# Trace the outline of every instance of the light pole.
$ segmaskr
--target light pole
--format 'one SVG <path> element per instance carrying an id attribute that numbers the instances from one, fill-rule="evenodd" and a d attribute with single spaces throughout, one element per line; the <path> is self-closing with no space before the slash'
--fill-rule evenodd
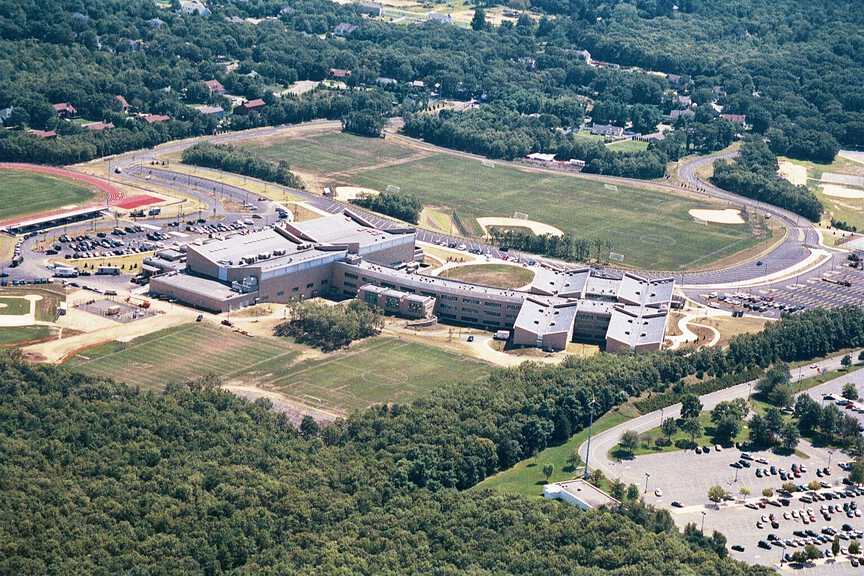
<path id="1" fill-rule="evenodd" d="M 587 480 L 589 475 L 589 467 L 590 451 L 591 441 L 593 422 L 593 406 L 595 402 L 593 391 L 591 400 L 588 405 L 589 407 L 589 427 L 586 451 L 585 464 L 583 476 L 583 479 Z"/>
<path id="2" fill-rule="evenodd" d="M 704 537 L 704 530 L 705 518 L 707 513 L 705 511 L 701 511 L 702 519 L 700 532 Z"/>
<path id="3" fill-rule="evenodd" d="M 645 487 L 643 493 L 643 494 L 647 494 L 648 484 L 649 479 L 651 474 L 646 472 L 645 475 Z"/>
<path id="4" fill-rule="evenodd" d="M 830 469 L 831 464 L 831 460 L 834 452 L 833 450 L 828 450 L 829 457 L 828 462 L 828 466 Z"/>

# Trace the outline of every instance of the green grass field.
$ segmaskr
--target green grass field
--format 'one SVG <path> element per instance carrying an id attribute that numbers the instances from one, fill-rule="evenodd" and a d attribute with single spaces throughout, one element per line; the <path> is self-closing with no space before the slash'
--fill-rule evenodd
<path id="1" fill-rule="evenodd" d="M 526 285 L 533 279 L 534 274 L 530 269 L 504 264 L 473 264 L 449 269 L 442 272 L 440 276 L 472 283 L 501 288 L 518 288 Z"/>
<path id="2" fill-rule="evenodd" d="M 0 328 L 0 347 L 18 346 L 28 342 L 45 339 L 52 335 L 55 331 L 52 327 L 44 325 L 32 325 L 34 326 L 12 327 L 4 327 Z"/>
<path id="3" fill-rule="evenodd" d="M 272 389 L 312 406 L 339 411 L 363 408 L 376 403 L 408 401 L 445 383 L 459 379 L 469 381 L 486 376 L 491 369 L 489 365 L 429 346 L 382 337 L 359 343 L 349 349 L 297 363 L 300 348 L 284 339 L 244 336 L 211 324 L 192 323 L 143 336 L 127 343 L 113 342 L 82 351 L 66 363 L 69 367 L 94 376 L 108 377 L 145 389 L 159 390 L 171 382 L 184 382 L 209 374 L 220 377 L 224 383 L 235 382 Z"/>
<path id="4" fill-rule="evenodd" d="M 356 169 L 412 156 L 415 152 L 408 148 L 387 142 L 379 138 L 367 138 L 345 133 L 325 133 L 303 138 L 284 139 L 265 144 L 249 144 L 244 147 L 255 152 L 258 156 L 273 161 L 286 160 L 292 168 L 324 174 Z"/>
<path id="5" fill-rule="evenodd" d="M 619 186 L 611 189 L 601 183 L 577 178 L 527 172 L 500 165 L 487 169 L 478 162 L 445 154 L 438 154 L 415 161 L 352 174 L 347 183 L 382 190 L 388 185 L 396 185 L 420 198 L 423 203 L 454 208 L 464 224 L 480 234 L 473 218 L 487 216 L 512 216 L 515 211 L 526 213 L 528 218 L 555 226 L 580 238 L 610 240 L 614 251 L 625 255 L 624 264 L 636 267 L 671 270 L 701 267 L 757 244 L 754 228 L 767 235 L 766 231 L 755 225 L 725 225 L 696 223 L 687 210 L 713 206 L 667 192 Z"/>
<path id="6" fill-rule="evenodd" d="M 306 361 L 296 365 L 289 371 L 268 380 L 268 384 L 280 392 L 314 406 L 325 408 L 360 409 L 376 403 L 408 401 L 454 380 L 469 382 L 485 377 L 492 369 L 489 365 L 434 347 L 392 338 L 380 337 L 355 345 L 347 350 L 330 354 L 323 358 Z"/>
<path id="7" fill-rule="evenodd" d="M 511 468 L 493 475 L 471 489 L 477 490 L 488 489 L 535 498 L 542 498 L 542 486 L 546 483 L 542 468 L 547 464 L 553 464 L 553 472 L 548 481 L 555 482 L 571 479 L 581 473 L 582 467 L 573 470 L 568 463 L 568 457 L 589 437 L 587 428 L 574 435 L 564 444 L 544 449 L 534 457 L 521 461 Z M 595 435 L 639 415 L 631 408 L 622 408 L 621 410 L 611 411 L 595 421 L 592 428 Z"/>
<path id="8" fill-rule="evenodd" d="M 647 150 L 648 146 L 648 142 L 633 140 L 622 140 L 609 143 L 605 146 L 610 150 L 618 152 L 638 152 Z"/>
<path id="9" fill-rule="evenodd" d="M 36 174 L 18 170 L 1 170 L 0 175 L 0 220 L 59 208 L 66 205 L 81 204 L 91 199 L 95 195 L 90 189 L 77 183 L 41 174 Z"/>
<path id="10" fill-rule="evenodd" d="M 30 301 L 22 298 L 13 298 L 0 296 L 0 315 L 25 315 L 30 313 Z"/>
<path id="11" fill-rule="evenodd" d="M 112 342 L 82 351 L 71 359 L 67 365 L 90 375 L 108 377 L 142 388 L 157 390 L 172 382 L 183 382 L 211 374 L 227 379 L 254 369 L 260 363 L 279 363 L 283 369 L 290 365 L 298 354 L 297 350 L 280 340 L 248 337 L 214 325 L 194 323 L 167 329 L 143 336 L 129 342 Z"/>

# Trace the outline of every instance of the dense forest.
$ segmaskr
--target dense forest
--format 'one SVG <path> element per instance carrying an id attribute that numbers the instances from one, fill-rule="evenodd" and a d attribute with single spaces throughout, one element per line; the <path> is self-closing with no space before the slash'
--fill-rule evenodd
<path id="1" fill-rule="evenodd" d="M 864 345 L 864 308 L 847 308 L 827 311 L 818 310 L 787 318 L 762 333 L 735 338 L 728 349 L 568 359 L 559 366 L 526 363 L 517 368 L 495 371 L 487 381 L 445 385 L 416 402 L 370 408 L 320 430 L 308 421 L 296 432 L 285 417 L 271 412 L 268 400 L 248 403 L 218 389 L 211 379 L 170 388 L 161 396 L 87 378 L 61 368 L 31 366 L 6 353 L 0 358 L 0 489 L 0 574 L 82 573 L 107 575 L 120 572 L 174 574 L 279 573 L 392 574 L 428 573 L 617 575 L 622 574 L 769 574 L 764 568 L 749 568 L 722 558 L 715 545 L 723 538 L 690 539 L 678 536 L 668 515 L 632 503 L 621 513 L 601 511 L 578 513 L 570 507 L 464 489 L 587 426 L 591 398 L 595 417 L 633 396 L 669 390 L 687 376 L 717 377 L 780 361 L 805 360 L 843 347 Z"/>
<path id="2" fill-rule="evenodd" d="M 4 124 L 15 129 L 0 133 L 0 158 L 53 163 L 71 162 L 196 134 L 317 118 L 342 119 L 347 129 L 374 134 L 386 116 L 405 115 L 408 132 L 447 145 L 507 159 L 532 151 L 554 152 L 562 159 L 583 159 L 589 172 L 646 177 L 661 175 L 664 163 L 690 151 L 703 152 L 723 147 L 742 129 L 718 114 L 744 115 L 748 129 L 767 138 L 774 153 L 821 161 L 831 160 L 839 146 L 864 147 L 864 74 L 864 22 L 855 0 L 838 0 L 817 10 L 798 0 L 737 0 L 721 3 L 698 0 L 651 2 L 628 0 L 533 0 L 532 7 L 556 16 L 464 28 L 433 22 L 399 26 L 364 17 L 361 7 L 316 0 L 209 1 L 211 15 L 183 14 L 177 2 L 163 7 L 148 0 L 96 0 L 83 4 L 74 0 L 13 0 L 0 7 L 0 102 Z M 676 133 L 644 152 L 618 153 L 575 137 L 584 118 L 646 134 L 674 111 Z M 216 80 L 233 96 L 265 101 L 253 111 L 217 119 L 191 106 L 205 104 L 231 110 L 231 101 L 204 82 Z M 59 119 L 52 104 L 73 103 L 79 119 L 110 121 L 116 127 L 99 133 Z M 298 96 L 283 92 L 295 80 L 324 80 L 336 70 L 345 83 Z M 419 113 L 442 98 L 476 102 L 478 108 L 461 112 Z M 59 136 L 48 140 L 20 129 L 55 130 Z M 359 26 L 346 36 L 333 34 L 340 22 Z M 139 114 L 165 114 L 171 119 L 154 125 Z"/>
<path id="3" fill-rule="evenodd" d="M 421 202 L 413 195 L 408 193 L 385 191 L 375 194 L 362 193 L 358 198 L 351 200 L 354 204 L 383 214 L 391 216 L 410 223 L 417 224 L 423 207 Z"/>

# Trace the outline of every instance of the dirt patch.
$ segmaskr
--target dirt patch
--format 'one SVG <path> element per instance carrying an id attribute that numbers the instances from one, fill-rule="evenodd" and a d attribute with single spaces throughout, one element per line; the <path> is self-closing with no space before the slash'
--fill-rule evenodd
<path id="1" fill-rule="evenodd" d="M 740 209 L 725 209 L 721 210 L 707 209 L 692 209 L 687 212 L 695 219 L 710 223 L 731 224 L 744 224 L 745 222 L 741 215 Z"/>
<path id="2" fill-rule="evenodd" d="M 272 404 L 273 410 L 285 414 L 294 425 L 299 427 L 303 417 L 307 415 L 312 416 L 320 425 L 329 424 L 342 415 L 317 409 L 288 398 L 274 391 L 266 390 L 255 386 L 229 383 L 221 386 L 226 390 L 246 399 L 252 401 L 262 398 L 268 399 Z"/>
<path id="3" fill-rule="evenodd" d="M 801 186 L 806 186 L 807 182 L 807 168 L 788 161 L 781 161 L 779 164 L 778 174 L 785 179 L 794 185 Z"/>
<path id="4" fill-rule="evenodd" d="M 527 285 L 533 280 L 534 272 L 526 268 L 505 264 L 474 264 L 453 267 L 443 271 L 439 276 L 479 285 L 508 289 L 514 289 Z"/>
<path id="5" fill-rule="evenodd" d="M 369 188 L 353 186 L 339 186 L 334 189 L 336 199 L 345 202 L 349 202 L 358 198 L 363 195 L 372 196 L 376 196 L 381 193 L 377 190 Z"/>
<path id="6" fill-rule="evenodd" d="M 483 217 L 475 219 L 486 234 L 488 227 L 518 227 L 530 229 L 535 235 L 540 235 L 563 236 L 565 234 L 561 230 L 553 226 L 540 222 L 526 219 L 506 217 Z"/>

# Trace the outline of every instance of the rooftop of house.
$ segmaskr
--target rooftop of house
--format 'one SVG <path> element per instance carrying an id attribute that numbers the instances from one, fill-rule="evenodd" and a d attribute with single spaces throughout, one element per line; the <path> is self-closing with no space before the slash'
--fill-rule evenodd
<path id="1" fill-rule="evenodd" d="M 557 492 L 562 492 L 566 493 L 570 496 L 579 500 L 589 508 L 597 508 L 603 505 L 612 506 L 619 504 L 620 502 L 603 491 L 582 479 L 573 479 L 544 486 L 544 495 L 548 495 L 553 498 Z"/>

